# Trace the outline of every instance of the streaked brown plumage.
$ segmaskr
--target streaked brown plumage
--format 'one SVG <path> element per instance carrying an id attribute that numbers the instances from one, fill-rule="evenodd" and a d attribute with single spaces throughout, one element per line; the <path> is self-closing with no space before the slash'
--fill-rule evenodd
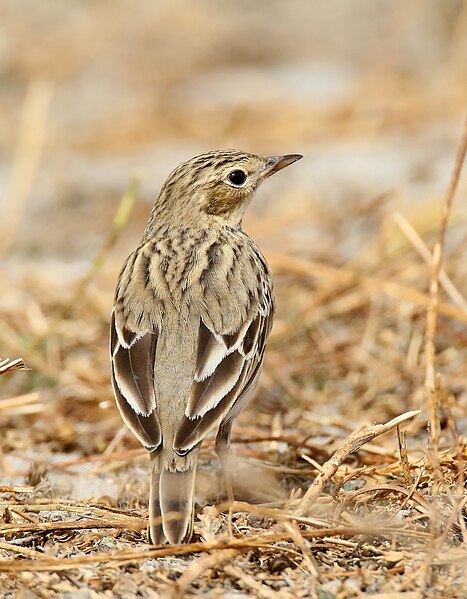
<path id="1" fill-rule="evenodd" d="M 150 453 L 151 475 L 149 510 L 149 536 L 153 544 L 187 542 L 192 533 L 194 480 L 199 447 L 207 434 L 217 428 L 216 449 L 223 465 L 227 456 L 232 422 L 247 402 L 258 380 L 274 310 L 271 275 L 264 258 L 256 245 L 241 229 L 242 218 L 253 193 L 265 178 L 299 159 L 300 154 L 265 158 L 233 150 L 221 150 L 200 155 L 178 166 L 169 176 L 158 197 L 139 245 L 124 264 L 117 286 L 111 328 L 112 381 L 117 404 L 124 421 Z M 179 516 L 166 517 L 171 512 L 177 512 Z"/>

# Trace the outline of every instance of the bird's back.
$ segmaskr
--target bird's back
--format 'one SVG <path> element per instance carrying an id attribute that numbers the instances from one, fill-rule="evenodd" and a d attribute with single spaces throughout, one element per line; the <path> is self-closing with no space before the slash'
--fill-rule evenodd
<path id="1" fill-rule="evenodd" d="M 258 248 L 245 233 L 224 228 L 224 230 L 182 229 L 169 237 L 154 237 L 141 245 L 128 259 L 120 278 L 126 283 L 117 288 L 116 307 L 127 327 L 139 335 L 151 330 L 157 333 L 157 344 L 154 359 L 154 380 L 156 400 L 156 413 L 159 417 L 164 447 L 168 448 L 168 434 L 172 438 L 185 414 L 187 403 L 194 380 L 199 349 L 199 332 L 202 323 L 217 335 L 233 335 L 258 312 L 265 301 L 272 301 L 272 282 L 266 263 Z"/>

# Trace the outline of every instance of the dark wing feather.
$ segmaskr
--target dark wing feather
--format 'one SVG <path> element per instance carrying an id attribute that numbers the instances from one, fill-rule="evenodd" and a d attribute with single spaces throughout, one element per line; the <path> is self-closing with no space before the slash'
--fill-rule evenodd
<path id="1" fill-rule="evenodd" d="M 242 404 L 247 401 L 256 384 L 262 364 L 266 339 L 272 325 L 272 299 L 265 310 L 262 306 L 254 318 L 240 327 L 239 333 L 232 335 L 218 335 L 209 330 L 202 321 L 200 325 L 197 373 L 191 391 L 184 419 L 174 438 L 174 447 L 177 452 L 182 454 L 187 452 L 203 439 L 214 427 L 229 418 L 229 414 L 235 411 L 235 404 Z"/>
<path id="2" fill-rule="evenodd" d="M 128 403 L 126 399 L 121 392 L 116 381 L 114 372 L 112 367 L 112 380 L 115 398 L 122 417 L 125 423 L 142 444 L 150 451 L 154 450 L 159 446 L 161 439 L 161 433 L 159 424 L 154 413 L 147 416 L 142 415 L 135 412 Z"/>
<path id="3" fill-rule="evenodd" d="M 111 326 L 111 346 L 110 350 L 112 366 L 112 382 L 117 403 L 123 419 L 129 428 L 146 448 L 153 450 L 161 444 L 161 433 L 160 426 L 154 411 L 156 404 L 154 385 L 154 363 L 157 341 L 157 337 L 154 333 L 148 332 L 139 335 L 118 324 L 113 311 Z"/>
<path id="4" fill-rule="evenodd" d="M 244 366 L 244 358 L 238 350 L 227 354 L 228 350 L 224 348 L 223 358 L 217 366 L 212 374 L 204 379 L 193 383 L 186 410 L 186 415 L 191 418 L 203 416 L 207 411 L 211 409 L 236 385 Z M 218 350 L 214 349 L 215 355 L 217 356 Z"/>
<path id="5" fill-rule="evenodd" d="M 234 406 L 237 402 L 242 403 L 243 398 L 247 401 L 256 384 L 259 376 L 262 363 L 262 356 L 261 359 L 255 362 L 253 369 L 251 364 L 245 364 L 244 369 L 236 384 L 227 395 L 223 397 L 215 407 L 210 410 L 201 418 L 191 419 L 187 417 L 184 418 L 175 438 L 175 445 L 176 451 L 180 454 L 186 453 L 200 442 L 206 435 L 211 430 L 221 422 L 227 419 L 229 414 Z"/>

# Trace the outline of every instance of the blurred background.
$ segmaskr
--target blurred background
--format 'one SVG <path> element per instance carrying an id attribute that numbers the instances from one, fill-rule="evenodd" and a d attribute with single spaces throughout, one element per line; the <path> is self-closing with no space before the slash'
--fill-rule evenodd
<path id="1" fill-rule="evenodd" d="M 351 211 L 352 202 L 373 202 L 377 195 L 398 192 L 400 202 L 429 201 L 446 189 L 466 105 L 467 47 L 467 7 L 463 0 L 394 3 L 390 1 L 353 0 L 277 1 L 142 1 L 130 12 L 126 1 L 3 1 L 0 8 L 0 164 L 2 203 L 2 230 L 15 224 L 6 259 L 24 270 L 59 277 L 61 283 L 85 270 L 87 262 L 102 244 L 120 197 L 134 173 L 141 179 L 140 205 L 133 224 L 138 232 L 163 180 L 177 163 L 197 153 L 218 147 L 236 147 L 263 154 L 302 152 L 306 160 L 264 189 L 252 210 L 263 217 L 276 209 L 302 210 L 302 202 L 320 213 L 299 223 L 305 232 L 296 244 L 320 247 L 324 256 L 343 240 L 330 236 L 317 220 L 325 213 L 333 220 L 344 204 L 348 217 L 342 259 L 349 259 L 363 243 L 360 218 Z M 121 256 L 131 247 L 119 245 Z"/>
<path id="2" fill-rule="evenodd" d="M 365 423 L 383 420 L 420 405 L 424 411 L 418 426 L 422 441 L 427 417 L 422 388 L 424 373 L 423 345 L 429 270 L 425 259 L 437 236 L 441 207 L 451 173 L 467 107 L 467 2 L 460 0 L 391 1 L 375 0 L 162 1 L 78 0 L 4 0 L 0 5 L 0 357 L 22 357 L 31 370 L 4 375 L 0 382 L 1 466 L 5 480 L 35 484 L 47 475 L 64 496 L 121 498 L 125 494 L 146 501 L 142 482 L 146 456 L 123 429 L 112 400 L 107 354 L 107 331 L 114 287 L 120 266 L 139 239 L 151 207 L 166 176 L 180 161 L 213 148 L 232 147 L 266 155 L 299 152 L 306 158 L 263 185 L 245 220 L 245 229 L 263 248 L 275 274 L 279 310 L 267 355 L 265 371 L 251 411 L 239 418 L 236 439 L 266 434 L 313 438 L 319 462 L 334 442 Z M 458 293 L 442 291 L 437 357 L 448 399 L 461 432 L 466 432 L 466 312 L 467 275 L 466 176 L 462 178 L 449 229 L 445 267 Z M 137 201 L 130 216 L 112 225 L 123 195 L 135 196 L 132 178 L 138 180 Z M 267 447 L 270 461 L 298 460 L 300 456 L 276 444 Z M 99 471 L 91 456 L 116 454 L 114 466 Z M 236 449 L 243 457 L 262 456 L 246 443 Z M 138 471 L 118 470 L 131 454 Z M 284 493 L 283 481 L 277 481 L 277 494 Z M 214 459 L 210 446 L 204 460 Z"/>

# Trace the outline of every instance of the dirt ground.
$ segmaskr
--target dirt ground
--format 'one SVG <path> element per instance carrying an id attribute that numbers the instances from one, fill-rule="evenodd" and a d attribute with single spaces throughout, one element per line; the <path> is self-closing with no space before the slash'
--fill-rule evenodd
<path id="1" fill-rule="evenodd" d="M 440 238 L 445 208 L 467 112 L 467 1 L 314 0 L 213 2 L 153 1 L 3 0 L 0 7 L 0 593 L 3 598 L 207 597 L 419 599 L 467 598 L 466 458 L 467 448 L 467 173 L 459 172 L 441 254 L 434 252 Z M 305 158 L 262 186 L 243 225 L 262 248 L 273 270 L 277 297 L 277 314 L 258 391 L 234 427 L 232 465 L 236 502 L 228 506 L 212 441 L 203 446 L 197 480 L 195 533 L 191 545 L 153 548 L 147 542 L 147 454 L 122 424 L 110 389 L 107 344 L 113 292 L 121 263 L 136 244 L 164 178 L 182 159 L 216 148 L 234 147 L 265 155 L 298 152 Z M 440 277 L 434 277 L 433 254 L 442 258 Z M 9 362 L 21 358 L 28 370 Z"/>

